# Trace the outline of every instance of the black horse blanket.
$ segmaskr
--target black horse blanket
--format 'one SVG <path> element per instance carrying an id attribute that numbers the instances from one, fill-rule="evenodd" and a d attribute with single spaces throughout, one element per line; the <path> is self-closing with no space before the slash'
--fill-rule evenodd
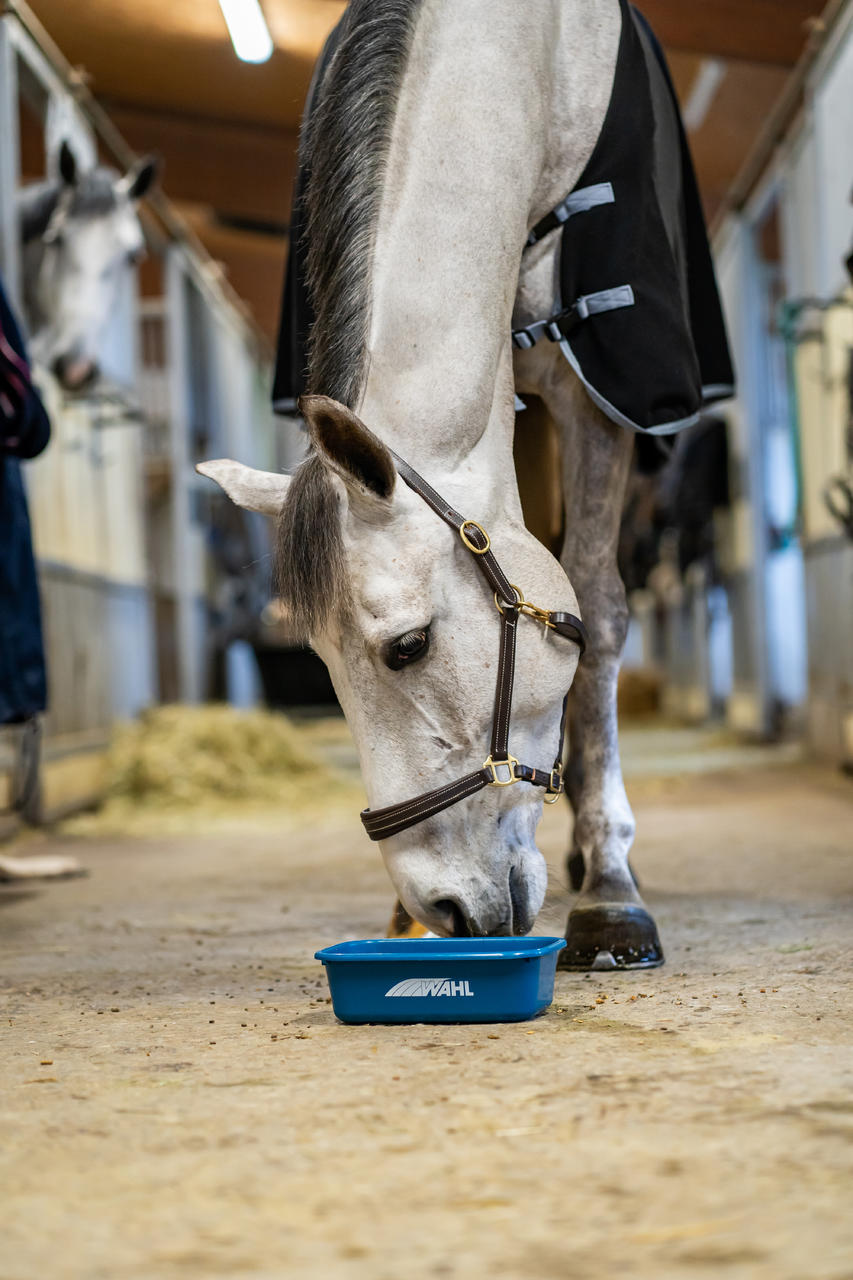
<path id="1" fill-rule="evenodd" d="M 732 394 L 734 380 L 724 321 L 694 172 L 676 98 L 662 51 L 646 21 L 626 0 L 621 0 L 622 26 L 612 93 L 599 140 L 582 175 L 569 195 L 532 229 L 522 252 L 552 233 L 560 234 L 560 292 L 551 314 L 513 333 L 513 344 L 522 349 L 542 340 L 556 341 L 597 405 L 616 423 L 652 435 L 669 434 L 696 422 L 704 405 Z M 307 177 L 303 163 L 297 179 L 291 228 L 291 250 L 285 286 L 273 400 L 277 412 L 292 412 L 305 386 L 307 338 L 313 316 L 304 271 L 304 194 Z M 335 31 L 320 56 L 306 110 L 310 105 L 335 48 Z"/>

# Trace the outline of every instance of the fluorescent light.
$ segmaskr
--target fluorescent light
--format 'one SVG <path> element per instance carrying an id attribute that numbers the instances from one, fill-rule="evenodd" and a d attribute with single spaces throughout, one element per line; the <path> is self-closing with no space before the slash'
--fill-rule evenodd
<path id="1" fill-rule="evenodd" d="M 726 73 L 725 63 L 715 58 L 703 59 L 682 111 L 682 120 L 688 132 L 697 132 L 704 122 L 713 100 Z"/>
<path id="2" fill-rule="evenodd" d="M 236 55 L 242 61 L 252 63 L 262 63 L 270 59 L 274 46 L 260 5 L 259 0 L 219 0 L 220 5 Z"/>

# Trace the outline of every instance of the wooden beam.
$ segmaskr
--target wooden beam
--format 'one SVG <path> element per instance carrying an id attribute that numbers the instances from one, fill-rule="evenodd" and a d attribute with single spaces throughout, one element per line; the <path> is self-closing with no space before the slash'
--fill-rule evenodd
<path id="1" fill-rule="evenodd" d="M 731 63 L 702 125 L 689 138 L 707 220 L 713 220 L 733 180 L 753 146 L 762 123 L 768 116 L 783 93 L 790 74 L 783 68 L 751 64 Z"/>
<path id="2" fill-rule="evenodd" d="M 258 65 L 242 63 L 234 54 L 217 5 L 211 1 L 167 5 L 164 0 L 118 4 L 115 0 L 89 0 L 69 5 L 66 0 L 36 0 L 36 12 L 69 62 L 88 73 L 91 89 L 99 99 L 111 98 L 161 110 L 282 127 L 297 126 L 316 55 L 312 50 L 277 47 L 268 62 Z M 144 19 L 147 11 L 151 16 L 170 9 L 190 20 L 176 25 Z M 211 15 L 221 34 L 215 37 L 195 30 L 194 21 Z"/>
<path id="3" fill-rule="evenodd" d="M 791 66 L 795 64 L 806 43 L 809 20 L 819 17 L 826 0 L 640 0 L 640 8 L 667 49 L 738 60 Z"/>
<path id="4" fill-rule="evenodd" d="M 196 206 L 181 206 L 181 213 L 212 257 L 223 265 L 228 281 L 248 305 L 256 322 L 274 344 L 277 333 L 287 251 L 287 237 L 259 234 L 220 225 L 204 208 Z"/>
<path id="5" fill-rule="evenodd" d="M 274 224 L 288 223 L 298 138 L 296 130 L 217 121 L 191 116 L 147 110 L 123 103 L 108 102 L 109 114 L 137 153 L 157 152 L 164 161 L 163 185 L 172 199 L 208 204 L 225 215 Z"/>
<path id="6" fill-rule="evenodd" d="M 711 228 L 712 235 L 717 233 L 729 211 L 741 209 L 771 162 L 776 149 L 790 129 L 806 98 L 809 77 L 816 62 L 826 48 L 831 48 L 848 9 L 849 0 L 828 0 L 820 24 L 815 27 L 794 71 L 787 77 L 783 89 L 770 110 L 759 117 L 760 125 L 748 154 L 739 169 L 716 213 Z"/>
<path id="7" fill-rule="evenodd" d="M 683 53 L 673 50 L 667 50 L 667 60 L 672 80 L 682 108 L 689 95 L 698 75 L 704 59 L 697 54 Z"/>
<path id="8" fill-rule="evenodd" d="M 219 6 L 215 0 L 34 0 L 32 8 L 71 64 L 82 66 L 91 74 L 94 94 L 158 109 L 180 111 L 216 119 L 239 119 L 278 126 L 297 124 L 317 52 L 343 9 L 343 0 L 263 0 L 275 48 L 272 57 L 264 64 L 244 64 L 235 56 Z"/>

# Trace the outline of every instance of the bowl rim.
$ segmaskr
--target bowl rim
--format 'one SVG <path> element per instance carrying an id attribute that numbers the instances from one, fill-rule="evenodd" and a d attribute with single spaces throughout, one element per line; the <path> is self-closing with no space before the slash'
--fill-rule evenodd
<path id="1" fill-rule="evenodd" d="M 539 958 L 556 952 L 566 947 L 566 939 L 562 937 L 529 935 L 520 937 L 478 938 L 357 939 L 342 942 L 317 950 L 314 957 L 324 963 L 432 963 L 453 961 L 468 962 L 473 960 L 504 961 Z"/>

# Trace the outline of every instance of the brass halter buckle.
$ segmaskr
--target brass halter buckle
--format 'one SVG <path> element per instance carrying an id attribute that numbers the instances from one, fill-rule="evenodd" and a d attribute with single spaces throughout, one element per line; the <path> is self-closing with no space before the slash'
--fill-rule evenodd
<path id="1" fill-rule="evenodd" d="M 501 787 L 506 787 L 522 780 L 516 773 L 516 769 L 519 764 L 518 759 L 508 753 L 506 760 L 494 761 L 490 755 L 483 764 L 483 768 L 488 770 L 491 775 L 491 780 L 487 785 Z M 509 776 L 501 776 L 498 770 L 504 770 Z"/>
<path id="2" fill-rule="evenodd" d="M 458 531 L 463 543 L 468 550 L 477 555 L 484 555 L 490 548 L 490 537 L 484 528 L 476 521 L 469 519 L 465 519 L 459 527 Z M 476 545 L 466 533 L 466 529 L 470 527 L 477 530 L 485 540 L 485 545 L 481 547 Z"/>
<path id="3" fill-rule="evenodd" d="M 564 785 L 562 775 L 562 763 L 551 770 L 549 782 L 544 799 L 545 804 L 555 804 L 564 790 Z"/>

